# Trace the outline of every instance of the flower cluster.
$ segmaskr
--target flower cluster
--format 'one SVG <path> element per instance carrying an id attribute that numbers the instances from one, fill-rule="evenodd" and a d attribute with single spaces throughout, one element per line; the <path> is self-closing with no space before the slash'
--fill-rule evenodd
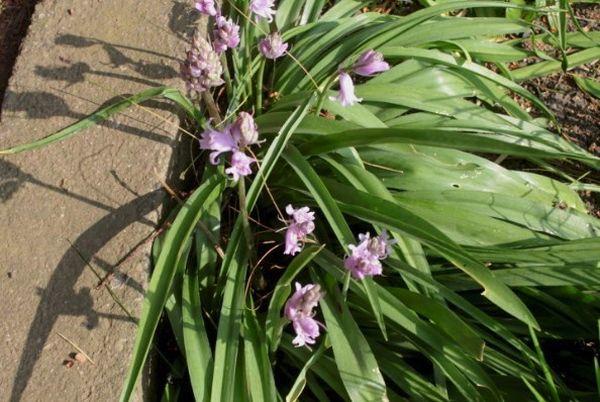
<path id="1" fill-rule="evenodd" d="M 363 279 L 368 276 L 382 275 L 382 267 L 381 260 L 385 259 L 389 254 L 391 245 L 396 242 L 389 239 L 386 232 L 384 230 L 381 235 L 371 238 L 369 233 L 359 234 L 359 245 L 348 245 L 351 253 L 344 261 L 345 268 L 349 270 L 354 278 L 359 279 Z"/>
<path id="2" fill-rule="evenodd" d="M 305 207 L 294 209 L 292 205 L 286 205 L 286 213 L 292 218 L 287 228 L 285 236 L 285 249 L 284 254 L 289 255 L 294 255 L 300 251 L 301 251 L 301 245 L 309 234 L 313 232 L 315 228 L 314 222 L 314 213 L 307 207 Z"/>
<path id="3" fill-rule="evenodd" d="M 319 301 L 324 295 L 321 291 L 319 284 L 310 284 L 303 286 L 297 282 L 295 284 L 295 293 L 287 300 L 284 310 L 285 316 L 292 321 L 293 327 L 297 335 L 293 342 L 296 347 L 301 347 L 307 344 L 314 344 L 316 339 L 320 333 L 319 329 L 320 323 L 313 318 L 315 314 L 313 310 L 317 305 Z"/>
<path id="4" fill-rule="evenodd" d="M 257 162 L 254 158 L 249 156 L 244 152 L 246 148 L 252 145 L 261 143 L 258 139 L 259 133 L 253 118 L 249 113 L 241 112 L 233 124 L 228 125 L 223 129 L 219 131 L 210 127 L 202 133 L 200 144 L 200 148 L 204 150 L 210 150 L 210 162 L 215 165 L 219 163 L 219 158 L 221 154 L 231 152 L 230 165 L 225 171 L 235 181 L 244 176 L 251 174 L 251 164 Z"/>
<path id="5" fill-rule="evenodd" d="M 389 64 L 383 60 L 383 55 L 379 52 L 370 49 L 362 53 L 353 65 L 350 70 L 358 75 L 369 77 L 389 69 Z M 361 98 L 356 97 L 354 90 L 354 85 L 351 77 L 348 71 L 340 68 L 339 75 L 339 83 L 340 89 L 337 97 L 333 97 L 330 99 L 339 101 L 342 106 L 346 107 L 362 101 Z"/>
<path id="6" fill-rule="evenodd" d="M 210 16 L 215 16 L 217 15 L 217 11 L 214 0 L 196 0 L 195 7 L 201 14 L 209 15 Z"/>
<path id="7" fill-rule="evenodd" d="M 188 91 L 200 93 L 209 89 L 223 84 L 222 76 L 223 72 L 223 68 L 221 64 L 219 54 L 230 48 L 234 48 L 238 46 L 240 41 L 239 28 L 233 21 L 222 16 L 216 5 L 214 0 L 196 0 L 195 4 L 195 8 L 202 14 L 215 17 L 215 22 L 213 32 L 213 40 L 212 45 L 196 31 L 192 40 L 191 49 L 188 51 L 186 59 L 181 66 L 181 75 L 185 82 Z"/>
<path id="8" fill-rule="evenodd" d="M 240 41 L 239 30 L 239 26 L 235 24 L 232 20 L 219 15 L 216 19 L 213 32 L 214 42 L 214 48 L 217 53 L 223 53 L 229 48 L 233 48 L 237 47 Z"/>
<path id="9" fill-rule="evenodd" d="M 240 28 L 233 20 L 222 15 L 214 0 L 195 0 L 195 7 L 200 13 L 214 18 L 212 33 L 212 44 L 196 32 L 181 71 L 189 91 L 201 92 L 223 84 L 222 75 L 223 71 L 220 54 L 239 45 L 240 41 Z M 235 181 L 252 173 L 252 165 L 257 160 L 246 152 L 250 146 L 260 143 L 258 128 L 251 114 L 241 111 L 234 122 L 218 129 L 209 126 L 201 135 L 200 149 L 210 151 L 209 160 L 213 165 L 218 164 L 223 153 L 228 156 L 228 166 L 224 171 Z M 317 283 L 303 286 L 296 281 L 295 291 L 285 304 L 284 316 L 291 321 L 296 335 L 292 343 L 297 347 L 314 344 L 322 326 L 315 318 L 315 309 L 324 294 Z M 388 256 L 392 242 L 384 231 L 380 236 L 371 238 L 369 233 L 359 235 L 360 244 L 348 246 L 352 253 L 344 259 L 344 265 L 357 280 L 382 273 L 381 260 Z M 354 86 L 350 73 L 368 77 L 389 69 L 389 65 L 383 60 L 382 54 L 373 50 L 366 50 L 349 69 L 340 69 L 339 74 L 340 91 L 336 99 L 344 106 L 349 106 L 361 101 L 354 93 Z M 315 213 L 305 206 L 297 208 L 287 204 L 285 211 L 290 216 L 286 226 L 284 254 L 293 256 L 300 252 L 309 235 L 315 230 Z M 265 58 L 274 60 L 286 54 L 288 47 L 279 32 L 272 32 L 259 41 L 258 50 Z M 275 14 L 274 0 L 250 0 L 249 11 L 257 18 L 272 22 Z"/>
<path id="10" fill-rule="evenodd" d="M 199 93 L 207 90 L 212 87 L 218 86 L 223 83 L 221 76 L 223 71 L 218 55 L 207 41 L 196 31 L 193 38 L 191 48 L 187 53 L 186 59 L 181 66 L 181 73 L 189 92 L 195 91 Z"/>
<path id="11" fill-rule="evenodd" d="M 269 59 L 276 59 L 284 55 L 288 48 L 288 44 L 283 41 L 281 36 L 277 31 L 268 35 L 259 42 L 259 50 L 263 56 Z"/>
<path id="12" fill-rule="evenodd" d="M 249 8 L 252 13 L 259 17 L 267 19 L 269 23 L 273 21 L 273 16 L 277 12 L 273 9 L 274 5 L 274 0 L 252 0 L 250 3 Z"/>

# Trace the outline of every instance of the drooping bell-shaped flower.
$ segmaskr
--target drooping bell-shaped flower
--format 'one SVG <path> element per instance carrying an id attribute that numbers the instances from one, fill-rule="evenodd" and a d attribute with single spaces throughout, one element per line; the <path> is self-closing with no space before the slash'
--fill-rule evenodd
<path id="1" fill-rule="evenodd" d="M 362 99 L 355 96 L 354 85 L 352 79 L 348 73 L 344 71 L 340 71 L 339 76 L 339 83 L 340 89 L 337 97 L 331 97 L 330 100 L 336 100 L 341 103 L 341 105 L 345 107 L 354 105 L 354 104 L 362 101 Z"/>
<path id="2" fill-rule="evenodd" d="M 359 235 L 359 245 L 349 245 L 350 255 L 345 258 L 344 263 L 345 268 L 349 270 L 355 279 L 363 279 L 368 276 L 382 275 L 382 265 L 380 260 L 385 259 L 389 254 L 390 246 L 396 242 L 389 239 L 385 230 L 382 235 L 371 238 L 369 233 Z"/>
<path id="3" fill-rule="evenodd" d="M 240 29 L 238 25 L 233 22 L 233 20 L 225 18 L 224 16 L 217 16 L 215 23 L 215 27 L 213 31 L 214 43 L 214 48 L 217 53 L 223 53 L 229 48 L 233 48 L 237 47 L 240 41 L 239 31 Z"/>
<path id="4" fill-rule="evenodd" d="M 195 8 L 202 14 L 206 15 L 215 16 L 217 15 L 217 11 L 214 0 L 196 0 L 195 4 Z"/>
<path id="5" fill-rule="evenodd" d="M 251 12 L 259 17 L 264 18 L 268 20 L 268 22 L 273 22 L 273 15 L 277 14 L 274 8 L 274 0 L 251 0 L 249 8 Z"/>
<path id="6" fill-rule="evenodd" d="M 294 255 L 301 251 L 303 242 L 304 243 L 306 237 L 315 230 L 314 219 L 314 213 L 307 207 L 295 209 L 290 205 L 286 205 L 286 213 L 292 218 L 287 228 L 285 236 L 285 247 L 284 254 L 289 255 Z"/>
<path id="7" fill-rule="evenodd" d="M 207 41 L 202 36 L 199 32 L 196 32 L 192 40 L 192 45 L 186 56 L 186 60 L 181 65 L 181 73 L 182 77 L 186 83 L 186 86 L 189 92 L 195 91 L 199 93 L 223 84 L 222 75 L 223 70 L 218 55 Z"/>
<path id="8" fill-rule="evenodd" d="M 237 150 L 232 153 L 231 159 L 231 166 L 225 170 L 225 173 L 230 174 L 233 181 L 237 181 L 241 177 L 246 176 L 252 173 L 251 164 L 257 161 L 253 158 L 248 156 L 242 151 Z"/>
<path id="9" fill-rule="evenodd" d="M 218 164 L 220 154 L 237 150 L 237 145 L 230 132 L 228 127 L 221 131 L 219 131 L 209 127 L 207 130 L 202 133 L 200 141 L 200 148 L 204 150 L 211 150 L 210 157 L 210 162 L 214 165 Z"/>
<path id="10" fill-rule="evenodd" d="M 284 55 L 288 48 L 288 44 L 283 41 L 281 36 L 277 31 L 268 35 L 260 41 L 258 47 L 263 56 L 269 59 L 276 59 Z"/>
<path id="11" fill-rule="evenodd" d="M 284 313 L 287 318 L 292 321 L 293 327 L 297 335 L 293 342 L 296 347 L 300 347 L 309 344 L 314 344 L 316 339 L 320 333 L 319 328 L 320 324 L 314 318 L 315 314 L 313 310 L 318 304 L 319 300 L 323 297 L 323 293 L 320 289 L 320 286 L 316 284 L 310 284 L 303 286 L 297 282 L 295 284 L 295 292 L 287 301 L 284 309 Z"/>
<path id="12" fill-rule="evenodd" d="M 293 327 L 296 333 L 296 337 L 292 341 L 293 345 L 297 347 L 301 347 L 307 345 L 311 345 L 316 342 L 316 338 L 320 335 L 319 326 L 318 322 L 314 318 L 310 317 L 300 317 L 293 321 Z"/>
<path id="13" fill-rule="evenodd" d="M 389 64 L 384 61 L 382 53 L 375 51 L 371 49 L 364 52 L 359 57 L 352 67 L 353 72 L 359 75 L 364 76 L 371 76 L 377 73 L 389 70 Z"/>
<path id="14" fill-rule="evenodd" d="M 231 126 L 230 131 L 239 148 L 243 149 L 249 145 L 258 144 L 259 142 L 258 138 L 259 134 L 257 126 L 251 114 L 244 112 L 240 112 L 235 122 Z"/>

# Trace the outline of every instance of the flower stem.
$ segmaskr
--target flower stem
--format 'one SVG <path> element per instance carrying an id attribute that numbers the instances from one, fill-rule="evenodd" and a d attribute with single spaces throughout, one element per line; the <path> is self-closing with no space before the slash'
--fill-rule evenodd
<path id="1" fill-rule="evenodd" d="M 244 51 L 245 59 L 244 63 L 245 69 L 251 69 L 251 50 L 250 46 L 253 33 L 253 26 L 250 25 L 250 20 L 246 17 L 244 20 L 243 30 L 244 40 Z M 249 79 L 245 80 L 247 92 L 251 95 L 252 91 L 251 76 Z M 249 5 L 246 9 L 246 15 L 249 15 Z"/>
<path id="2" fill-rule="evenodd" d="M 223 69 L 223 74 L 226 84 L 226 86 L 228 98 L 231 98 L 233 90 L 231 78 L 228 65 L 227 59 L 225 53 L 221 54 L 220 59 Z"/>
<path id="3" fill-rule="evenodd" d="M 238 194 L 240 206 L 240 210 L 242 214 L 243 219 L 242 223 L 248 249 L 249 255 L 250 257 L 253 253 L 253 239 L 251 230 L 249 225 L 248 212 L 246 200 L 246 195 L 245 182 L 242 176 L 238 181 Z"/>
<path id="4" fill-rule="evenodd" d="M 342 292 L 343 298 L 343 300 L 346 301 L 347 297 L 347 295 L 350 283 L 351 275 L 350 271 L 349 271 L 345 274 L 344 279 Z"/>
<path id="5" fill-rule="evenodd" d="M 207 91 L 203 91 L 201 95 L 210 116 L 215 122 L 218 125 L 222 123 L 222 119 L 219 112 L 218 108 L 211 94 Z"/>
<path id="6" fill-rule="evenodd" d="M 256 100 L 256 116 L 262 114 L 263 98 L 263 79 L 266 62 L 266 59 L 261 59 L 257 77 Z"/>
<path id="7" fill-rule="evenodd" d="M 320 92 L 315 112 L 317 116 L 319 116 L 325 100 L 325 98 L 329 89 L 335 81 L 337 79 L 337 75 L 334 74 L 328 79 L 322 88 Z"/>

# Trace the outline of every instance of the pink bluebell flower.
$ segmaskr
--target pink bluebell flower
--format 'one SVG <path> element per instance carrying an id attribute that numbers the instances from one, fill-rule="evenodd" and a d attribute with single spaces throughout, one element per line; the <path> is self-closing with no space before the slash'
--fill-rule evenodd
<path id="1" fill-rule="evenodd" d="M 375 51 L 371 49 L 364 52 L 359 57 L 352 67 L 353 72 L 359 75 L 366 76 L 371 76 L 377 73 L 389 70 L 389 64 L 383 60 L 383 56 L 382 53 Z"/>
<path id="2" fill-rule="evenodd" d="M 233 20 L 225 18 L 224 16 L 217 16 L 215 23 L 215 27 L 213 31 L 214 41 L 214 48 L 217 53 L 223 53 L 229 48 L 233 48 L 237 47 L 240 41 L 239 30 L 239 26 L 234 23 Z"/>
<path id="3" fill-rule="evenodd" d="M 257 162 L 256 159 L 245 154 L 246 148 L 251 145 L 261 143 L 258 139 L 259 133 L 256 125 L 251 115 L 245 112 L 240 112 L 235 122 L 227 126 L 221 130 L 214 129 L 209 126 L 201 135 L 200 144 L 200 148 L 204 150 L 210 150 L 210 162 L 214 165 L 218 164 L 220 155 L 224 153 L 231 152 L 230 165 L 225 171 L 235 182 L 241 177 L 246 176 L 252 173 L 251 164 Z"/>
<path id="4" fill-rule="evenodd" d="M 296 347 L 300 347 L 309 344 L 314 344 L 316 339 L 320 333 L 319 329 L 320 323 L 313 318 L 315 314 L 313 310 L 318 304 L 323 295 L 318 284 L 310 284 L 303 286 L 297 282 L 295 284 L 295 292 L 287 301 L 284 309 L 284 313 L 287 318 L 292 321 L 293 327 L 297 335 L 293 342 Z"/>
<path id="5" fill-rule="evenodd" d="M 273 15 L 277 14 L 274 8 L 274 0 L 252 0 L 249 7 L 250 11 L 259 17 L 266 18 L 269 22 L 273 22 Z"/>
<path id="6" fill-rule="evenodd" d="M 206 15 L 215 16 L 217 15 L 217 11 L 214 0 L 196 0 L 195 4 L 195 8 L 202 14 Z"/>
<path id="7" fill-rule="evenodd" d="M 210 127 L 202 133 L 200 141 L 200 148 L 204 150 L 211 150 L 210 157 L 210 162 L 214 165 L 218 164 L 220 154 L 237 150 L 238 148 L 237 144 L 232 136 L 228 127 L 221 131 L 215 130 Z"/>
<path id="8" fill-rule="evenodd" d="M 314 318 L 310 317 L 300 317 L 293 321 L 293 327 L 295 331 L 297 336 L 292 340 L 293 345 L 297 347 L 301 347 L 307 345 L 311 345 L 315 343 L 317 338 L 320 334 L 318 322 Z"/>
<path id="9" fill-rule="evenodd" d="M 257 162 L 254 158 L 247 156 L 244 152 L 240 151 L 234 151 L 231 158 L 231 166 L 224 171 L 231 176 L 232 180 L 237 181 L 241 177 L 246 176 L 252 173 L 251 164 Z"/>
<path id="10" fill-rule="evenodd" d="M 329 99 L 340 101 L 341 105 L 345 107 L 354 105 L 354 104 L 362 101 L 363 99 L 355 97 L 354 86 L 352 79 L 348 73 L 344 71 L 339 71 L 339 83 L 340 87 L 339 92 L 337 97 L 332 97 Z"/>
<path id="11" fill-rule="evenodd" d="M 304 242 L 306 237 L 315 230 L 314 219 L 314 213 L 307 207 L 305 207 L 294 209 L 292 205 L 286 205 L 286 213 L 293 218 L 292 219 L 287 228 L 285 236 L 285 247 L 284 254 L 289 255 L 294 255 L 301 251 L 303 242 Z"/>
<path id="12" fill-rule="evenodd" d="M 358 236 L 360 241 L 358 245 L 348 245 L 351 252 L 344 261 L 345 268 L 349 270 L 354 278 L 361 280 L 368 276 L 382 275 L 382 267 L 381 260 L 386 258 L 389 254 L 391 245 L 396 242 L 389 239 L 385 230 L 382 235 L 371 238 L 369 233 L 361 234 Z"/>
<path id="13" fill-rule="evenodd" d="M 277 31 L 268 35 L 260 41 L 258 46 L 259 50 L 266 58 L 271 59 L 276 59 L 284 55 L 288 48 L 288 44 L 283 41 L 281 36 Z"/>
<path id="14" fill-rule="evenodd" d="M 259 144 L 258 138 L 259 134 L 257 126 L 251 114 L 244 112 L 240 112 L 235 122 L 231 126 L 230 130 L 233 137 L 240 149 L 242 149 L 250 145 Z"/>

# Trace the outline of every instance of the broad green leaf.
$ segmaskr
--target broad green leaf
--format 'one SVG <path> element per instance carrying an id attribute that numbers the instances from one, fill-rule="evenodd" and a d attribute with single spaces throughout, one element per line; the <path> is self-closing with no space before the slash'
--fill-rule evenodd
<path id="1" fill-rule="evenodd" d="M 536 320 L 528 309 L 511 290 L 494 277 L 493 273 L 433 226 L 426 221 L 402 207 L 395 204 L 333 182 L 328 182 L 328 189 L 342 211 L 394 231 L 398 231 L 408 234 L 438 251 L 454 264 L 472 277 L 484 288 L 483 295 L 498 306 L 524 322 L 538 328 Z"/>
<path id="2" fill-rule="evenodd" d="M 485 343 L 481 337 L 465 322 L 456 314 L 442 304 L 426 296 L 417 293 L 402 289 L 397 288 L 389 291 L 409 308 L 422 315 L 432 320 L 434 323 L 445 331 L 447 335 L 454 339 L 465 351 L 479 360 L 483 360 Z"/>

